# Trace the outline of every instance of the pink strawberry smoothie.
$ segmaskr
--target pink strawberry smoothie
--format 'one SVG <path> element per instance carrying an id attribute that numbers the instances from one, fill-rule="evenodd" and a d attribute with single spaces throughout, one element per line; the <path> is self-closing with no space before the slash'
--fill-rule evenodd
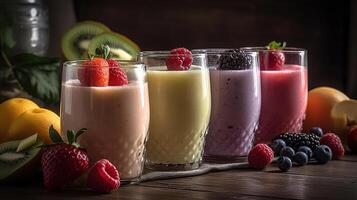
<path id="1" fill-rule="evenodd" d="M 302 122 L 305 116 L 305 112 L 307 103 L 307 92 L 308 88 L 307 75 L 307 70 L 305 67 L 297 65 L 285 65 L 282 70 L 269 70 L 261 71 L 261 88 L 262 102 L 261 111 L 258 130 L 255 139 L 255 143 L 270 143 L 273 138 L 278 135 L 285 132 L 300 132 L 302 127 Z"/>
<path id="2" fill-rule="evenodd" d="M 142 173 L 144 158 L 143 159 L 145 141 L 146 141 L 149 123 L 149 111 L 148 88 L 147 83 L 133 82 L 123 86 L 93 87 L 83 87 L 74 81 L 70 82 L 68 81 L 62 85 L 61 112 L 61 125 L 63 133 L 69 129 L 77 130 L 81 128 L 87 128 L 88 132 L 81 137 L 79 141 L 82 147 L 86 148 L 91 162 L 93 163 L 104 158 L 110 160 L 118 169 L 122 180 L 138 178 Z"/>
<path id="3" fill-rule="evenodd" d="M 259 117 L 261 100 L 260 97 L 260 88 L 259 71 L 254 69 L 238 70 L 221 70 L 211 69 L 210 72 L 211 89 L 212 97 L 212 111 L 208 134 L 206 138 L 205 150 L 204 157 L 205 161 L 212 162 L 232 162 L 239 161 L 242 156 L 246 156 L 252 147 L 256 128 L 258 123 Z"/>

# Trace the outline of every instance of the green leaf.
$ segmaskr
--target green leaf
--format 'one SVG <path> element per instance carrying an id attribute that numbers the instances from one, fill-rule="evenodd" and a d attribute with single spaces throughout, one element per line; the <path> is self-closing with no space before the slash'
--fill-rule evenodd
<path id="1" fill-rule="evenodd" d="M 67 139 L 69 144 L 73 144 L 75 141 L 75 135 L 76 133 L 72 130 L 68 130 L 67 133 Z"/>
<path id="2" fill-rule="evenodd" d="M 87 131 L 87 129 L 85 128 L 81 128 L 83 129 L 78 130 L 76 134 L 75 135 L 74 142 L 77 142 L 78 137 Z"/>
<path id="3" fill-rule="evenodd" d="M 42 57 L 31 54 L 21 54 L 11 58 L 11 62 L 14 66 L 14 73 L 16 78 L 22 87 L 32 96 L 40 99 L 46 103 L 53 104 L 59 102 L 60 90 L 60 83 L 59 72 L 60 62 L 58 58 L 52 58 Z"/>
<path id="4" fill-rule="evenodd" d="M 49 132 L 51 140 L 55 143 L 64 143 L 63 139 L 62 138 L 58 132 L 54 129 L 53 125 L 51 125 L 49 129 Z"/>
<path id="5" fill-rule="evenodd" d="M 281 43 L 279 42 L 273 41 L 269 43 L 267 47 L 269 50 L 280 50 L 286 47 L 286 42 Z"/>
<path id="6" fill-rule="evenodd" d="M 5 48 L 10 49 L 14 48 L 16 44 L 16 42 L 14 38 L 13 28 L 11 27 L 6 27 L 3 32 L 3 36 Z"/>

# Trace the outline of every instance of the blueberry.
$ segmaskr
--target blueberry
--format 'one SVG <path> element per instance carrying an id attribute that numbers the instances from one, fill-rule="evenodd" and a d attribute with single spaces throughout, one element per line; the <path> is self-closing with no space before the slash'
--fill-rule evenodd
<path id="1" fill-rule="evenodd" d="M 314 152 L 315 158 L 320 164 L 324 164 L 331 160 L 332 158 L 332 153 L 331 149 L 327 146 L 325 145 L 321 145 L 317 147 Z"/>
<path id="2" fill-rule="evenodd" d="M 273 150 L 276 156 L 277 155 L 280 153 L 281 149 L 285 147 L 286 146 L 286 142 L 285 144 L 284 140 L 280 139 L 277 139 L 273 141 L 271 145 L 271 147 Z"/>
<path id="3" fill-rule="evenodd" d="M 278 162 L 278 166 L 280 170 L 285 172 L 289 170 L 292 166 L 292 162 L 290 158 L 288 157 L 283 156 L 279 158 L 277 162 Z"/>
<path id="4" fill-rule="evenodd" d="M 313 134 L 319 136 L 317 137 L 322 137 L 324 133 L 323 134 L 323 130 L 319 127 L 314 127 L 312 128 L 311 128 L 309 132 Z"/>
<path id="5" fill-rule="evenodd" d="M 295 153 L 294 149 L 288 146 L 287 146 L 283 148 L 282 148 L 280 152 L 280 156 L 285 156 L 290 158 L 291 160 L 295 154 Z"/>
<path id="6" fill-rule="evenodd" d="M 306 165 L 308 162 L 308 158 L 307 154 L 306 154 L 303 152 L 297 152 L 294 156 L 293 158 L 294 162 L 298 164 L 299 165 Z"/>
<path id="7" fill-rule="evenodd" d="M 311 159 L 313 155 L 313 153 L 311 149 L 309 147 L 305 146 L 302 146 L 298 148 L 297 152 L 301 152 L 305 153 L 308 157 L 308 159 Z"/>

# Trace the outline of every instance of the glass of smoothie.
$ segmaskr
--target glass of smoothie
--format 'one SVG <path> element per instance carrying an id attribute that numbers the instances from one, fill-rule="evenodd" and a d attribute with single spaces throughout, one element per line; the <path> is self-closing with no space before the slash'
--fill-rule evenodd
<path id="1" fill-rule="evenodd" d="M 208 133 L 206 140 L 204 151 L 204 162 L 226 163 L 243 161 L 246 157 L 252 147 L 255 133 L 258 123 L 261 103 L 260 76 L 257 52 L 246 52 L 235 49 L 197 49 L 192 52 L 205 52 L 207 55 L 208 65 L 210 73 L 210 77 L 212 100 L 212 110 Z"/>
<path id="2" fill-rule="evenodd" d="M 307 62 L 307 51 L 299 48 L 288 48 L 279 43 L 273 42 L 266 47 L 253 47 L 243 48 L 244 50 L 258 52 L 261 72 L 261 96 L 262 100 L 261 111 L 257 133 L 255 139 L 255 143 L 269 143 L 278 135 L 282 133 L 289 132 L 295 133 L 302 131 L 302 122 L 305 117 L 305 112 L 307 104 L 308 83 Z"/>
<path id="3" fill-rule="evenodd" d="M 145 146 L 149 124 L 149 104 L 148 85 L 146 77 L 146 71 L 144 65 L 140 63 L 130 62 L 120 62 L 116 61 L 120 66 L 110 64 L 110 66 L 98 66 L 94 63 L 89 61 L 72 61 L 64 63 L 62 79 L 61 110 L 61 128 L 63 132 L 70 130 L 77 130 L 81 128 L 87 128 L 87 133 L 81 136 L 79 143 L 82 147 L 86 149 L 91 162 L 93 163 L 101 159 L 107 159 L 116 166 L 120 174 L 121 181 L 126 182 L 134 182 L 139 181 L 143 170 Z"/>
<path id="4" fill-rule="evenodd" d="M 149 87 L 150 107 L 151 116 L 149 130 L 150 135 L 147 145 L 147 156 L 146 165 L 148 169 L 155 170 L 189 170 L 198 168 L 202 160 L 203 148 L 209 120 L 210 116 L 211 100 L 209 72 L 206 66 L 206 55 L 201 53 L 197 54 L 193 54 L 185 48 L 179 48 L 169 51 L 159 51 L 141 52 L 140 59 L 144 62 L 147 67 L 147 71 Z"/>

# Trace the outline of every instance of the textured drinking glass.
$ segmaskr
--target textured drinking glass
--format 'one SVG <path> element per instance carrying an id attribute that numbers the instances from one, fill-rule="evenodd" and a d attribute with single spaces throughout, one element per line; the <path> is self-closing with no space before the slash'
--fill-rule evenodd
<path id="1" fill-rule="evenodd" d="M 268 50 L 264 47 L 251 47 L 249 48 L 242 48 L 248 51 L 253 51 L 259 53 L 261 76 L 261 86 L 262 104 L 258 130 L 256 136 L 255 143 L 270 143 L 274 137 L 282 133 L 289 132 L 299 132 L 302 128 L 302 122 L 305 117 L 305 113 L 307 102 L 308 83 L 307 68 L 307 50 L 296 48 L 286 48 L 273 53 L 281 53 L 285 58 L 285 64 L 279 68 L 275 68 L 268 65 L 275 61 L 270 60 L 275 56 L 269 56 L 272 50 Z"/>
<path id="2" fill-rule="evenodd" d="M 147 145 L 147 158 L 146 165 L 149 169 L 158 170 L 188 170 L 198 168 L 201 162 L 204 142 L 210 115 L 211 103 L 209 72 L 206 66 L 206 54 L 192 54 L 192 64 L 189 70 L 179 71 L 171 71 L 167 69 L 165 60 L 169 57 L 169 52 L 142 52 L 140 58 L 146 65 L 149 85 L 150 109 L 151 116 L 149 130 L 150 134 Z"/>
<path id="3" fill-rule="evenodd" d="M 206 52 L 210 74 L 210 78 L 212 99 L 212 110 L 210 123 L 204 151 L 204 161 L 209 162 L 217 162 L 221 163 L 234 162 L 238 162 L 244 160 L 252 147 L 255 133 L 258 123 L 261 103 L 260 76 L 257 52 L 244 52 L 252 61 L 250 65 L 242 68 L 236 62 L 237 70 L 224 70 L 219 68 L 220 56 L 232 56 L 232 53 L 227 52 L 228 49 L 199 49 L 192 52 Z"/>
<path id="4" fill-rule="evenodd" d="M 129 84 L 121 86 L 91 87 L 82 86 L 78 77 L 82 70 L 92 66 L 88 66 L 82 61 L 72 61 L 64 63 L 62 79 L 61 112 L 61 127 L 63 134 L 68 130 L 77 130 L 81 128 L 86 128 L 89 130 L 79 138 L 79 143 L 86 149 L 92 163 L 104 158 L 109 160 L 117 167 L 120 174 L 121 181 L 134 182 L 139 180 L 143 170 L 144 160 L 145 144 L 148 132 L 149 120 L 149 107 L 148 86 L 145 69 L 143 64 L 137 63 L 121 62 L 122 69 L 127 73 Z"/>

